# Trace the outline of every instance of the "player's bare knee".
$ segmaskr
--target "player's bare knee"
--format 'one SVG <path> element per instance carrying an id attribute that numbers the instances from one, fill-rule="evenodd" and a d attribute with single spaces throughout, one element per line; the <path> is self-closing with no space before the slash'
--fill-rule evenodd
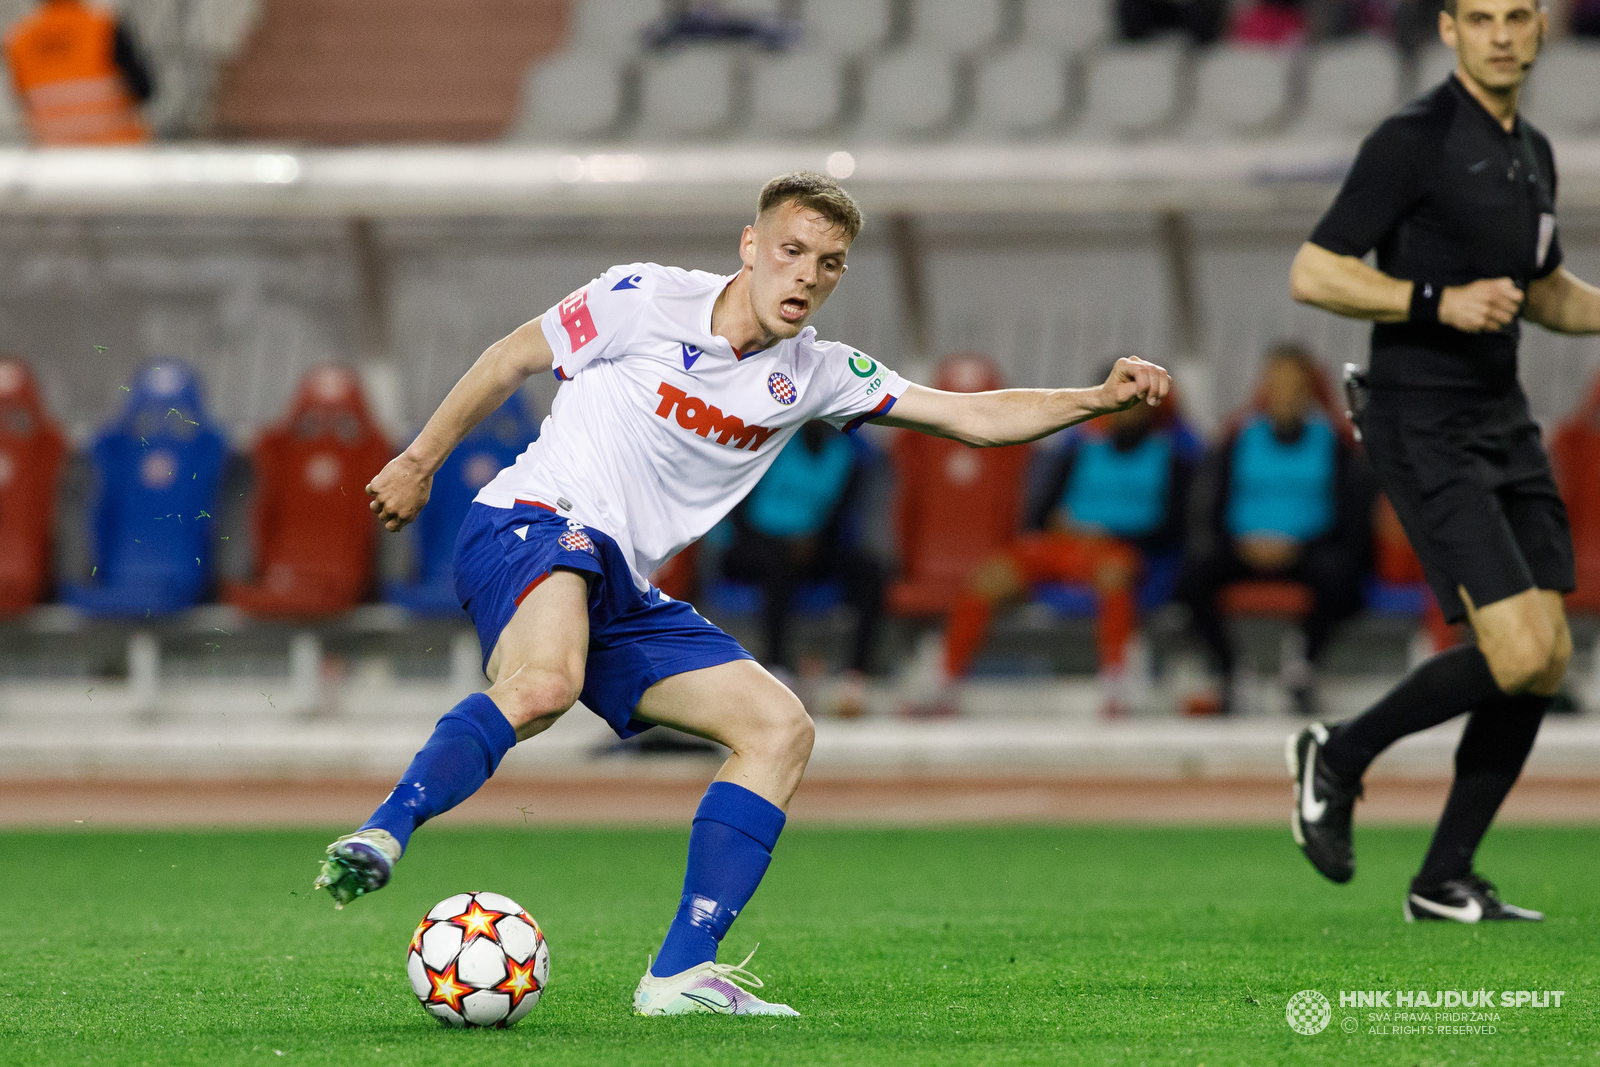
<path id="1" fill-rule="evenodd" d="M 567 671 L 525 668 L 492 687 L 488 693 L 515 728 L 520 728 L 543 719 L 557 717 L 575 705 L 581 692 L 581 678 L 574 678 Z"/>
<path id="2" fill-rule="evenodd" d="M 813 722 L 798 698 L 786 692 L 763 709 L 758 722 L 751 731 L 744 747 L 753 755 L 776 765 L 804 765 L 808 760 L 814 743 L 815 731 Z"/>

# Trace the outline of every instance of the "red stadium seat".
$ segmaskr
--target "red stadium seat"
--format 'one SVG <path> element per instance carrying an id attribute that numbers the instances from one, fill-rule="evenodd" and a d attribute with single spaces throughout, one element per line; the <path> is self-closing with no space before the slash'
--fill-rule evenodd
<path id="1" fill-rule="evenodd" d="M 970 569 L 1010 543 L 1018 528 L 1024 479 L 1030 456 L 1026 445 L 974 450 L 956 442 L 902 430 L 895 435 L 892 452 L 898 481 L 895 518 L 902 561 L 901 578 L 888 589 L 888 609 L 899 615 L 922 616 L 942 614 L 965 585 Z M 1004 387 L 1000 372 L 989 357 L 973 353 L 961 353 L 945 357 L 935 374 L 935 387 L 951 391 L 977 392 Z"/>
<path id="2" fill-rule="evenodd" d="M 38 602 L 48 585 L 51 542 L 57 499 L 58 480 L 66 448 L 65 437 L 45 409 L 29 365 L 13 358 L 0 358 L 0 615 L 17 614 Z"/>
<path id="3" fill-rule="evenodd" d="M 1219 593 L 1221 612 L 1228 616 L 1255 616 L 1297 619 L 1308 613 L 1312 605 L 1312 593 L 1309 587 L 1300 583 L 1288 581 L 1249 580 L 1228 584 Z"/>
<path id="4" fill-rule="evenodd" d="M 356 375 L 345 369 L 326 367 L 312 369 L 302 380 L 286 417 L 262 436 L 255 447 L 256 501 L 254 519 L 260 579 L 247 583 L 224 583 L 224 599 L 252 615 L 271 617 L 317 617 L 345 611 L 361 600 L 373 581 L 377 525 L 369 509 L 365 486 L 394 453 L 369 414 Z"/>
<path id="5" fill-rule="evenodd" d="M 1597 379 L 1584 403 L 1558 430 L 1552 442 L 1551 455 L 1571 524 L 1576 559 L 1577 589 L 1566 599 L 1571 610 L 1584 613 L 1600 613 L 1600 379 Z"/>

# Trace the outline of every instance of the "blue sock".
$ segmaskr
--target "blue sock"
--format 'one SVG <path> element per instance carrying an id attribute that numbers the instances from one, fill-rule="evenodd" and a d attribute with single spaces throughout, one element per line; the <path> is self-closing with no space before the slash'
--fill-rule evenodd
<path id="1" fill-rule="evenodd" d="M 785 812 L 751 791 L 731 782 L 713 781 L 700 804 L 692 826 L 684 891 L 675 917 L 650 971 L 658 977 L 670 976 L 715 959 L 719 943 L 757 888 L 771 860 L 771 852 L 785 824 Z"/>
<path id="2" fill-rule="evenodd" d="M 467 697 L 439 720 L 430 739 L 416 755 L 392 793 L 360 829 L 379 828 L 392 833 L 404 850 L 413 831 L 427 820 L 453 808 L 474 794 L 494 772 L 505 753 L 516 744 L 515 730 L 487 694 L 479 693 Z"/>

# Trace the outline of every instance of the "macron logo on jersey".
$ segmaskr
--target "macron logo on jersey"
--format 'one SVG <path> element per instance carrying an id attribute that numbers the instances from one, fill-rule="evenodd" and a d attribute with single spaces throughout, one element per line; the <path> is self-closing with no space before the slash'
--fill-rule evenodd
<path id="1" fill-rule="evenodd" d="M 572 351 L 576 352 L 597 337 L 597 332 L 587 301 L 587 286 L 573 292 L 558 305 L 558 314 L 560 323 L 567 333 Z"/>
<path id="2" fill-rule="evenodd" d="M 754 451 L 759 449 L 778 429 L 755 426 L 748 426 L 737 416 L 725 415 L 721 410 L 662 381 L 658 388 L 658 394 L 663 398 L 655 413 L 664 419 L 674 415 L 678 424 L 702 437 L 715 436 L 718 444 Z"/>

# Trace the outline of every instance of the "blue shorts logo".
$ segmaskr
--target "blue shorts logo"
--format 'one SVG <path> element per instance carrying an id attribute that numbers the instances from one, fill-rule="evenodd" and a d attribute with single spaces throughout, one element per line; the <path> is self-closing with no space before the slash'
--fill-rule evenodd
<path id="1" fill-rule="evenodd" d="M 797 391 L 791 379 L 782 373 L 775 372 L 768 376 L 767 385 L 770 393 L 775 400 L 782 405 L 787 406 L 792 405 L 798 397 Z"/>
<path id="2" fill-rule="evenodd" d="M 595 544 L 577 520 L 568 520 L 569 529 L 559 537 L 557 542 L 562 549 L 569 551 L 580 551 L 595 554 Z"/>

